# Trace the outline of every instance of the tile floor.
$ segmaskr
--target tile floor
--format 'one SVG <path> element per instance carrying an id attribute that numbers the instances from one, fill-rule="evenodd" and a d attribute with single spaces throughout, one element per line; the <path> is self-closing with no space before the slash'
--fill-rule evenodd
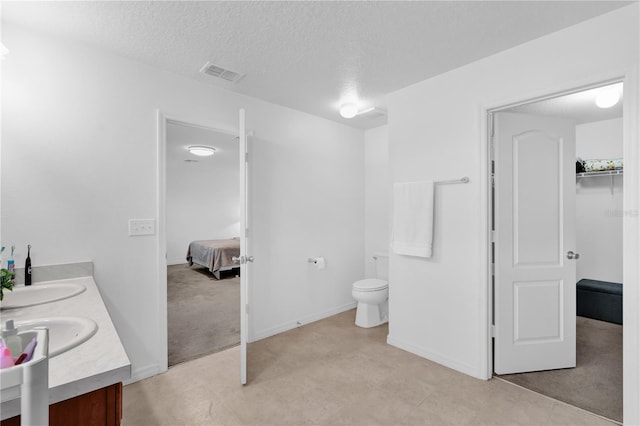
<path id="1" fill-rule="evenodd" d="M 124 390 L 123 425 L 451 425 L 611 425 L 615 424 L 584 411 L 497 379 L 484 381 L 472 378 L 386 344 L 387 326 L 370 329 L 357 328 L 353 323 L 356 311 L 349 311 L 252 344 L 248 351 L 248 385 L 239 385 L 239 347 L 175 366 L 166 373 L 126 386 Z"/>

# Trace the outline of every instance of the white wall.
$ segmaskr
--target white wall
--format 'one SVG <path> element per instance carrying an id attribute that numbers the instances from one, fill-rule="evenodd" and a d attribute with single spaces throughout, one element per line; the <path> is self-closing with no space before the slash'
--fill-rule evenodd
<path id="1" fill-rule="evenodd" d="M 170 122 L 167 126 L 166 195 L 166 221 L 167 263 L 171 265 L 186 263 L 186 255 L 189 242 L 196 240 L 225 239 L 240 236 L 239 152 L 239 145 L 233 136 L 210 130 Z M 196 157 L 188 153 L 186 148 L 190 145 L 208 145 L 217 148 L 216 155 L 208 157 Z"/>
<path id="2" fill-rule="evenodd" d="M 428 260 L 392 254 L 390 258 L 390 325 L 388 341 L 392 344 L 476 377 L 488 378 L 487 325 L 490 314 L 487 310 L 487 218 L 486 153 L 483 149 L 486 119 L 483 108 L 492 108 L 619 76 L 638 64 L 638 8 L 637 4 L 519 46 L 393 93 L 388 96 L 389 118 L 389 151 L 392 182 L 470 177 L 470 184 L 439 187 L 436 199 L 434 257 Z"/>
<path id="3" fill-rule="evenodd" d="M 582 178 L 578 180 L 576 199 L 577 214 L 576 227 L 576 248 L 581 257 L 577 265 L 577 279 L 586 278 L 621 283 L 623 268 L 623 223 L 622 176 L 615 176 L 613 180 L 613 195 L 611 191 L 611 177 L 598 177 Z M 623 125 L 621 118 L 576 125 L 576 154 L 584 159 L 607 159 L 623 157 Z"/>
<path id="4" fill-rule="evenodd" d="M 386 125 L 365 131 L 365 210 L 364 214 L 365 222 L 365 277 L 370 278 L 376 278 L 375 262 L 372 255 L 377 252 L 389 252 L 390 233 L 389 216 L 391 188 L 389 183 L 388 146 L 388 126 Z"/>
<path id="5" fill-rule="evenodd" d="M 285 109 L 266 111 L 256 108 L 246 110 L 252 115 L 263 117 L 267 123 L 273 123 L 275 129 L 268 133 L 256 130 L 256 137 L 249 138 L 250 166 L 251 217 L 249 221 L 249 254 L 256 257 L 252 265 L 253 289 L 249 297 L 251 315 L 250 340 L 257 340 L 342 311 L 355 307 L 351 294 L 352 283 L 364 276 L 363 223 L 364 197 L 364 132 Z M 307 259 L 319 256 L 325 257 L 327 267 L 323 270 L 316 269 Z M 248 123 L 250 129 L 257 128 Z"/>
<path id="6" fill-rule="evenodd" d="M 253 338 L 296 326 L 296 320 L 309 320 L 352 306 L 351 283 L 364 275 L 362 214 L 364 207 L 363 132 L 310 115 L 218 89 L 87 46 L 2 25 L 2 41 L 12 52 L 2 63 L 2 244 L 20 247 L 15 262 L 22 264 L 27 243 L 33 244 L 32 257 L 34 266 L 94 260 L 96 281 L 132 363 L 133 378 L 143 378 L 161 371 L 159 308 L 157 237 L 127 237 L 127 219 L 157 217 L 157 108 L 172 117 L 225 129 L 237 129 L 238 108 L 247 108 L 247 127 L 253 131 L 251 233 L 255 291 L 250 296 L 253 322 L 249 326 Z M 325 255 L 328 266 L 324 271 L 312 270 L 306 262 L 308 256 Z"/>

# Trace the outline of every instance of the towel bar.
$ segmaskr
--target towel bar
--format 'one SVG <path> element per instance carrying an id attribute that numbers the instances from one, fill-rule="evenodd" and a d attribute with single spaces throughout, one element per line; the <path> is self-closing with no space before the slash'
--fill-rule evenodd
<path id="1" fill-rule="evenodd" d="M 447 180 L 438 181 L 434 181 L 434 184 L 438 185 L 441 184 L 451 184 L 466 183 L 470 182 L 470 181 L 469 177 L 466 177 L 466 176 L 459 179 Z"/>

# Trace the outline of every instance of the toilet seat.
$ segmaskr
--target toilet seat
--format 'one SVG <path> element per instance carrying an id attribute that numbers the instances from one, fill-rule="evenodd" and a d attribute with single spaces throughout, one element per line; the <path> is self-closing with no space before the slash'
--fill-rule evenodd
<path id="1" fill-rule="evenodd" d="M 384 280 L 376 279 L 363 279 L 353 283 L 353 290 L 365 292 L 380 291 L 388 288 L 388 282 Z"/>

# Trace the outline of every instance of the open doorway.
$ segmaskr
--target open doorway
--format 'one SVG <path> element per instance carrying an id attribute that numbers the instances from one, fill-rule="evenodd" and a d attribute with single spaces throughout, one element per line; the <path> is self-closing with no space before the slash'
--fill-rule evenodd
<path id="1" fill-rule="evenodd" d="M 622 230 L 623 116 L 621 100 L 606 108 L 596 107 L 595 98 L 606 91 L 622 95 L 622 83 L 614 83 L 539 101 L 498 109 L 491 111 L 494 134 L 511 123 L 524 121 L 529 128 L 516 127 L 508 137 L 518 147 L 495 155 L 491 170 L 497 175 L 499 170 L 508 171 L 498 178 L 492 192 L 494 239 L 492 243 L 495 335 L 494 346 L 494 368 L 501 378 L 616 421 L 622 422 L 622 280 L 623 234 Z M 569 275 L 540 275 L 530 279 L 526 275 L 543 264 L 548 270 L 573 269 Z M 513 220 L 504 222 L 500 216 L 500 196 L 507 199 L 505 210 Z M 536 187 L 538 181 L 549 184 L 540 196 L 526 189 Z M 551 121 L 570 130 L 561 135 L 551 126 L 539 131 Z M 501 356 L 519 359 L 509 366 L 497 359 Z M 515 350 L 506 355 L 501 346 L 506 340 Z M 527 355 L 536 361 L 519 363 Z M 501 227 L 510 227 L 514 232 L 501 232 Z M 560 152 L 569 143 L 576 148 Z M 556 179 L 560 182 L 564 177 L 565 185 L 553 185 Z M 502 167 L 504 161 L 514 163 L 507 168 Z M 572 176 L 567 177 L 567 167 L 572 169 Z M 521 215 L 519 209 L 534 213 Z M 572 158 L 562 158 L 572 151 Z M 527 240 L 535 244 L 526 247 Z"/>
<path id="2" fill-rule="evenodd" d="M 226 132 L 178 121 L 167 120 L 166 129 L 166 220 L 168 365 L 170 366 L 223 350 L 240 344 L 240 269 L 233 259 L 240 256 L 240 196 L 239 143 L 237 137 Z M 199 156 L 188 147 L 213 148 L 212 152 L 202 148 Z"/>

